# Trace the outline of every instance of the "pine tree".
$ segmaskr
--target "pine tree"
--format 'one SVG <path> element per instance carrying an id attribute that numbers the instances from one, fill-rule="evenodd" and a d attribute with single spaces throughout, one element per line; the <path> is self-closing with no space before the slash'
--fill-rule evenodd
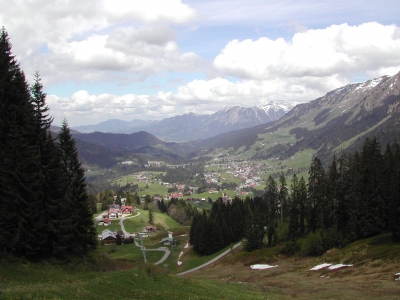
<path id="1" fill-rule="evenodd" d="M 71 232 L 68 236 L 68 250 L 74 253 L 86 255 L 91 250 L 95 249 L 97 244 L 96 237 L 96 232 L 92 218 L 86 190 L 86 185 L 84 175 L 84 170 L 79 160 L 77 150 L 75 145 L 75 141 L 72 137 L 66 120 L 64 120 L 58 137 L 59 139 L 59 144 L 58 146 L 61 152 L 64 170 L 67 180 L 68 185 L 64 199 L 65 205 L 65 210 L 71 214 L 73 227 Z M 68 220 L 67 227 L 71 225 Z"/>
<path id="2" fill-rule="evenodd" d="M 306 184 L 303 176 L 302 176 L 299 181 L 298 186 L 297 198 L 299 217 L 299 234 L 302 235 L 305 233 L 305 228 L 306 212 L 307 196 L 308 198 Z"/>
<path id="3" fill-rule="evenodd" d="M 349 198 L 350 196 L 351 187 L 352 179 L 350 173 L 351 164 L 352 158 L 348 155 L 342 154 L 338 160 L 338 169 L 339 177 L 337 180 L 337 193 L 336 191 L 337 199 L 336 226 L 337 231 L 341 233 L 343 237 L 346 236 L 347 227 L 349 223 L 351 217 L 349 214 L 349 205 L 351 201 L 355 201 Z"/>
<path id="4" fill-rule="evenodd" d="M 30 103 L 30 97 L 29 88 L 23 73 L 11 52 L 11 46 L 7 32 L 2 28 L 0 32 L 0 185 L 1 197 L 0 212 L 2 216 L 0 223 L 0 247 L 7 252 L 16 252 L 20 254 L 34 254 L 40 250 L 40 237 L 36 238 L 34 234 L 40 234 L 40 202 L 40 190 L 38 186 L 40 179 L 36 171 L 40 166 L 35 150 L 33 130 L 34 110 Z"/>
<path id="5" fill-rule="evenodd" d="M 268 218 L 267 235 L 268 241 L 268 245 L 271 246 L 276 243 L 276 229 L 278 216 L 278 207 L 277 203 L 278 199 L 278 195 L 277 186 L 275 180 L 270 175 L 267 180 L 267 185 L 265 191 L 265 199 L 267 203 Z"/>
<path id="6" fill-rule="evenodd" d="M 148 221 L 149 219 L 149 224 L 153 224 L 154 218 L 154 213 L 152 208 L 150 207 L 148 210 L 148 217 L 149 215 Z"/>
<path id="7" fill-rule="evenodd" d="M 245 247 L 246 251 L 250 252 L 255 250 L 260 249 L 264 246 L 263 240 L 264 240 L 265 231 L 264 228 L 266 224 L 265 220 L 265 216 L 263 216 L 262 212 L 258 210 L 250 211 L 250 206 L 246 206 L 249 211 L 246 214 L 246 220 L 247 222 L 246 227 L 246 231 L 245 236 L 247 241 Z"/>
<path id="8" fill-rule="evenodd" d="M 347 211 L 348 221 L 347 225 L 344 231 L 344 235 L 348 241 L 353 241 L 360 237 L 361 226 L 360 223 L 361 216 L 363 215 L 366 208 L 365 205 L 366 204 L 362 197 L 362 191 L 363 187 L 362 182 L 362 162 L 360 153 L 356 151 L 352 157 L 350 157 L 349 165 L 349 169 L 345 178 L 345 180 L 347 179 L 349 183 L 349 188 L 344 200 L 347 207 Z"/>
<path id="9" fill-rule="evenodd" d="M 68 245 L 68 239 L 72 233 L 72 219 L 71 212 L 67 208 L 64 201 L 64 198 L 67 187 L 67 181 L 62 164 L 62 160 L 61 153 L 57 147 L 55 141 L 52 137 L 49 131 L 43 147 L 43 164 L 45 167 L 45 184 L 43 187 L 43 197 L 45 217 L 47 226 L 46 232 L 47 234 L 47 242 L 50 253 L 56 254 L 64 252 Z"/>
<path id="10" fill-rule="evenodd" d="M 363 205 L 363 209 L 360 218 L 360 231 L 361 237 L 367 237 L 381 232 L 384 228 L 385 220 L 383 208 L 382 189 L 381 182 L 382 174 L 381 172 L 383 164 L 382 153 L 381 155 L 380 147 L 375 138 L 373 139 L 366 139 L 363 148 L 361 156 L 362 164 L 361 174 L 362 178 L 361 187 Z"/>
<path id="11" fill-rule="evenodd" d="M 386 198 L 388 203 L 387 208 L 388 223 L 388 227 L 392 233 L 392 237 L 393 241 L 398 242 L 400 241 L 400 170 L 400 146 L 398 142 L 396 142 L 390 147 L 388 147 L 385 153 L 386 177 L 387 184 L 386 187 L 387 194 Z"/>
<path id="12" fill-rule="evenodd" d="M 333 160 L 328 170 L 327 176 L 326 193 L 326 205 L 323 210 L 323 228 L 326 229 L 334 228 L 336 231 L 337 227 L 338 201 L 338 195 L 340 190 L 339 187 L 339 176 L 336 157 L 334 156 Z"/>
<path id="13" fill-rule="evenodd" d="M 325 173 L 320 160 L 316 157 L 314 157 L 311 163 L 309 170 L 308 195 L 308 218 L 307 223 L 311 232 L 315 233 L 317 229 L 321 228 L 323 223 L 323 212 L 326 207 L 325 177 Z"/>
<path id="14" fill-rule="evenodd" d="M 285 177 L 282 174 L 279 179 L 279 195 L 278 197 L 280 206 L 280 210 L 281 222 L 283 222 L 283 219 L 289 214 L 285 213 L 285 210 L 289 211 L 289 208 L 286 208 L 288 196 L 288 191 Z"/>
<path id="15" fill-rule="evenodd" d="M 244 235 L 245 221 L 245 214 L 243 202 L 242 200 L 236 197 L 232 200 L 231 208 L 228 214 L 228 218 L 229 222 L 228 226 L 230 227 L 232 234 L 232 242 L 236 242 L 240 240 L 243 236 Z"/>
<path id="16" fill-rule="evenodd" d="M 299 203 L 298 180 L 296 174 L 293 174 L 291 184 L 291 192 L 290 201 L 288 204 L 290 205 L 289 224 L 289 238 L 292 242 L 296 241 L 299 235 L 299 216 L 300 218 Z"/>

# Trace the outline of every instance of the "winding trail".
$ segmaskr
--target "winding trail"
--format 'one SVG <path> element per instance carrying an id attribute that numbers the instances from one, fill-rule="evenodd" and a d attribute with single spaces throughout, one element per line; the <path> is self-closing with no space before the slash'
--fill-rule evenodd
<path id="1" fill-rule="evenodd" d="M 171 252 L 167 247 L 158 247 L 160 248 L 152 249 L 148 249 L 144 248 L 145 251 L 163 251 L 164 253 L 163 257 L 158 261 L 155 263 L 153 264 L 156 265 L 160 264 L 163 262 L 167 259 Z M 140 213 L 139 211 L 136 215 L 127 217 L 123 216 L 121 218 L 119 224 L 124 234 L 124 237 L 127 238 L 131 236 L 131 234 L 126 231 L 123 223 L 124 219 L 132 218 L 137 217 L 141 214 Z M 141 248 L 142 246 L 135 240 L 134 242 L 136 246 Z"/>
<path id="2" fill-rule="evenodd" d="M 201 265 L 194 268 L 177 274 L 179 276 L 181 276 L 200 269 L 216 261 L 230 252 L 234 249 L 241 245 L 241 241 L 209 261 Z M 163 251 L 164 253 L 163 257 L 153 265 L 157 265 L 163 262 L 167 259 L 171 252 L 167 247 L 158 247 L 160 248 L 152 249 L 143 249 L 146 251 Z M 123 223 L 124 219 L 132 218 L 137 217 L 141 215 L 139 211 L 136 215 L 127 217 L 123 216 L 120 219 L 119 224 L 123 233 L 126 239 L 132 235 L 126 231 Z M 142 246 L 135 240 L 135 242 L 134 242 L 136 246 L 141 248 Z"/>
<path id="3" fill-rule="evenodd" d="M 175 275 L 181 276 L 186 274 L 200 269 L 208 265 L 209 265 L 227 254 L 233 250 L 234 249 L 241 245 L 241 242 L 238 243 L 232 247 L 228 249 L 214 258 L 207 262 L 201 265 L 189 270 L 177 274 Z"/>

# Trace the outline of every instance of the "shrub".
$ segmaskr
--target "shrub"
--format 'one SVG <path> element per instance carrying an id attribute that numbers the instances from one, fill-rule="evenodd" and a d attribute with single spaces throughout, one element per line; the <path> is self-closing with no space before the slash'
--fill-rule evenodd
<path id="1" fill-rule="evenodd" d="M 295 254 L 300 251 L 301 247 L 301 245 L 296 241 L 287 241 L 285 244 L 285 245 L 281 250 L 280 252 L 285 255 L 290 256 L 294 255 Z"/>
<path id="2" fill-rule="evenodd" d="M 346 244 L 341 233 L 333 229 L 325 231 L 320 231 L 315 234 L 310 233 L 307 237 L 305 241 L 304 246 L 302 250 L 303 254 L 313 256 L 317 256 L 321 255 L 330 249 L 337 247 L 342 247 Z"/>

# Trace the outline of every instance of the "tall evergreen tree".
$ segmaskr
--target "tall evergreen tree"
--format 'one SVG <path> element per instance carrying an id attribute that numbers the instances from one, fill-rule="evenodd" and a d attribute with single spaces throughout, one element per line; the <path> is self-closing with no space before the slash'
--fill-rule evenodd
<path id="1" fill-rule="evenodd" d="M 84 175 L 84 170 L 79 160 L 75 142 L 71 134 L 66 120 L 64 120 L 58 137 L 59 141 L 58 147 L 60 148 L 63 163 L 64 171 L 66 175 L 68 185 L 66 189 L 66 193 L 64 199 L 66 211 L 71 214 L 72 225 L 73 225 L 71 234 L 69 235 L 68 247 L 71 252 L 79 254 L 86 254 L 91 250 L 95 249 L 97 244 L 96 237 L 96 233 L 86 190 L 86 185 Z M 68 220 L 66 226 L 70 225 Z"/>
<path id="2" fill-rule="evenodd" d="M 361 217 L 364 213 L 365 209 L 365 202 L 363 201 L 362 194 L 363 185 L 362 184 L 362 162 L 360 153 L 356 151 L 352 157 L 350 157 L 349 165 L 349 169 L 345 178 L 349 181 L 349 189 L 347 194 L 344 199 L 347 207 L 347 211 L 348 221 L 344 231 L 346 239 L 349 241 L 353 241 L 360 236 L 360 221 Z"/>
<path id="3" fill-rule="evenodd" d="M 297 175 L 294 173 L 292 177 L 291 184 L 291 193 L 290 200 L 289 204 L 290 204 L 289 226 L 289 238 L 292 242 L 296 241 L 299 235 L 299 218 L 300 214 L 299 207 L 299 201 L 298 182 Z"/>
<path id="4" fill-rule="evenodd" d="M 298 185 L 297 200 L 298 205 L 299 221 L 299 234 L 302 235 L 305 233 L 305 229 L 306 211 L 306 206 L 308 197 L 306 184 L 303 176 L 302 176 L 299 181 Z"/>
<path id="5" fill-rule="evenodd" d="M 286 180 L 284 176 L 285 175 L 281 175 L 279 179 L 279 193 L 278 197 L 280 206 L 280 214 L 281 222 L 283 222 L 284 218 L 289 214 L 285 211 L 289 211 L 289 208 L 286 208 L 288 197 L 288 192 Z"/>
<path id="6" fill-rule="evenodd" d="M 392 174 L 388 180 L 389 183 L 387 187 L 388 189 L 388 195 L 387 199 L 389 199 L 388 204 L 388 226 L 392 233 L 392 237 L 395 242 L 400 242 L 400 146 L 398 142 L 394 142 L 392 146 L 389 154 L 386 150 L 385 156 L 386 164 L 391 166 L 389 173 Z"/>
<path id="7" fill-rule="evenodd" d="M 361 157 L 362 163 L 362 182 L 360 183 L 362 187 L 362 207 L 360 219 L 360 233 L 362 237 L 367 237 L 381 232 L 384 228 L 385 220 L 383 208 L 382 188 L 381 183 L 382 174 L 381 172 L 383 164 L 382 153 L 381 155 L 380 147 L 375 138 L 373 139 L 366 139 L 363 148 Z"/>
<path id="8" fill-rule="evenodd" d="M 265 191 L 265 199 L 267 203 L 268 219 L 267 233 L 268 243 L 271 246 L 276 243 L 277 236 L 276 235 L 276 230 L 278 218 L 278 204 L 277 206 L 278 198 L 278 192 L 276 183 L 272 176 L 268 176 L 267 183 Z"/>
<path id="9" fill-rule="evenodd" d="M 11 52 L 11 44 L 7 33 L 3 27 L 0 32 L 0 189 L 2 196 L 0 207 L 0 212 L 3 216 L 0 222 L 0 247 L 7 252 L 16 252 L 22 254 L 34 254 L 40 249 L 40 239 L 34 236 L 41 233 L 38 227 L 41 223 L 39 219 L 41 214 L 39 205 L 40 197 L 38 186 L 40 179 L 36 171 L 40 166 L 35 150 L 32 124 L 34 117 L 34 111 L 30 101 L 29 88 L 23 73 Z"/>
<path id="10" fill-rule="evenodd" d="M 323 228 L 326 229 L 333 228 L 337 229 L 338 200 L 340 188 L 339 187 L 339 179 L 340 179 L 338 171 L 337 161 L 335 155 L 333 160 L 328 170 L 327 174 L 326 195 L 326 199 L 325 206 L 323 210 Z"/>
<path id="11" fill-rule="evenodd" d="M 308 218 L 307 223 L 310 230 L 315 234 L 316 230 L 322 227 L 323 219 L 323 210 L 326 206 L 325 179 L 325 173 L 320 160 L 316 157 L 314 157 L 311 163 L 309 170 L 308 195 Z"/>
<path id="12" fill-rule="evenodd" d="M 343 235 L 341 236 L 346 236 L 347 227 L 349 223 L 350 219 L 349 209 L 351 185 L 352 179 L 350 174 L 351 160 L 350 156 L 343 153 L 338 160 L 338 169 L 339 177 L 337 180 L 337 189 L 336 193 L 337 197 L 336 227 L 337 231 L 338 231 Z"/>

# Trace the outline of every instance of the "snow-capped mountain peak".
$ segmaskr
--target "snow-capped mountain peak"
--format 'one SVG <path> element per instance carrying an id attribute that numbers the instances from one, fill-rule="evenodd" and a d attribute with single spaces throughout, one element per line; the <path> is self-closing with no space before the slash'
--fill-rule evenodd
<path id="1" fill-rule="evenodd" d="M 266 102 L 264 105 L 260 106 L 260 108 L 264 110 L 267 114 L 271 113 L 273 111 L 277 112 L 280 111 L 284 111 L 284 113 L 286 113 L 291 110 L 294 106 L 288 103 L 283 100 L 279 100 L 273 101 Z"/>

